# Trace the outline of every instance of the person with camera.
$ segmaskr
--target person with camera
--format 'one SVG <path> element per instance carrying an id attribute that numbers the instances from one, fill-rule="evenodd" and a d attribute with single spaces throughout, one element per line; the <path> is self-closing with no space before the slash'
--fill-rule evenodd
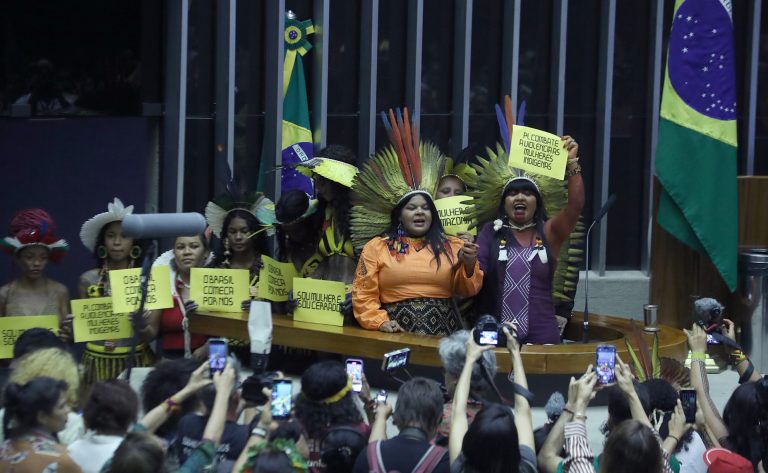
<path id="1" fill-rule="evenodd" d="M 477 334 L 478 329 L 489 333 L 489 326 L 486 324 L 475 329 L 474 336 L 467 339 L 465 363 L 457 384 L 453 400 L 449 446 L 452 473 L 507 472 L 536 473 L 537 467 L 530 405 L 523 393 L 527 392 L 527 381 L 520 352 L 520 345 L 512 325 L 496 326 L 498 340 L 505 343 L 511 355 L 515 385 L 515 414 L 510 407 L 503 404 L 485 404 L 469 426 L 466 409 L 470 388 L 470 382 L 475 365 L 485 353 L 494 348 L 496 344 L 480 345 L 475 341 L 482 339 L 482 334 Z"/>

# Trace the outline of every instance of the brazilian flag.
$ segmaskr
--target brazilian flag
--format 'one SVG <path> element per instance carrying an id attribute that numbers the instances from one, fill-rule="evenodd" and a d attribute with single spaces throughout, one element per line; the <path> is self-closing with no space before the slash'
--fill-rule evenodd
<path id="1" fill-rule="evenodd" d="M 677 0 L 669 39 L 667 69 L 664 82 L 656 159 L 656 174 L 662 186 L 657 217 L 657 221 L 663 228 L 689 247 L 711 259 L 730 291 L 736 290 L 737 272 L 738 232 L 736 95 L 735 79 L 733 29 L 730 0 Z"/>

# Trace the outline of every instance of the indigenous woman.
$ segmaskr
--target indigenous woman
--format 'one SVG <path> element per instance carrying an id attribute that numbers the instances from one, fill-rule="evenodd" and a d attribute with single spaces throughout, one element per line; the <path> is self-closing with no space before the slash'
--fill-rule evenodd
<path id="1" fill-rule="evenodd" d="M 352 299 L 355 317 L 364 328 L 389 332 L 407 331 L 424 334 L 445 336 L 461 328 L 458 315 L 450 298 L 455 294 L 467 297 L 477 294 L 482 284 L 483 274 L 477 264 L 476 245 L 445 235 L 434 205 L 433 196 L 444 157 L 433 144 L 418 144 L 418 139 L 411 129 L 406 109 L 404 118 L 396 118 L 390 109 L 390 125 L 388 129 L 393 146 L 385 149 L 372 158 L 355 178 L 351 224 L 353 243 L 363 246 L 353 286 Z"/>
<path id="2" fill-rule="evenodd" d="M 277 247 L 277 260 L 293 263 L 298 273 L 303 277 L 308 277 L 317 266 L 312 264 L 315 260 L 312 256 L 316 254 L 319 234 L 322 223 L 322 217 L 318 210 L 318 201 L 310 198 L 305 192 L 299 189 L 292 189 L 282 194 L 276 205 L 275 210 L 277 221 L 276 225 Z"/>
<path id="3" fill-rule="evenodd" d="M 354 277 L 356 260 L 349 233 L 350 191 L 357 169 L 354 165 L 356 161 L 355 155 L 348 148 L 338 145 L 330 145 L 319 152 L 318 156 L 297 166 L 298 169 L 313 176 L 319 204 L 319 213 L 324 216 L 317 249 L 314 255 L 308 260 L 306 265 L 311 272 L 311 278 L 340 281 L 350 285 Z"/>
<path id="4" fill-rule="evenodd" d="M 435 200 L 466 194 L 474 185 L 477 179 L 477 174 L 475 169 L 467 163 L 474 151 L 475 147 L 466 147 L 455 160 L 451 158 L 446 158 L 445 163 L 445 168 L 439 181 L 435 195 Z"/>
<path id="5" fill-rule="evenodd" d="M 114 270 L 130 269 L 140 263 L 139 259 L 143 252 L 143 242 L 126 236 L 122 229 L 122 222 L 125 216 L 132 213 L 133 205 L 125 207 L 119 198 L 115 198 L 113 203 L 108 203 L 108 210 L 93 217 L 84 223 L 80 232 L 81 242 L 96 256 L 98 267 L 82 273 L 79 283 L 80 298 L 94 298 L 111 296 L 108 272 Z M 88 342 L 81 361 L 85 370 L 84 385 L 89 386 L 96 381 L 114 379 L 126 368 L 126 361 L 131 352 L 132 338 L 120 339 Z M 140 335 L 142 342 L 137 345 L 133 366 L 138 367 L 149 366 L 153 360 L 152 354 L 146 343 L 150 333 L 145 329 Z"/>
<path id="6" fill-rule="evenodd" d="M 198 334 L 190 334 L 188 324 L 188 314 L 197 310 L 197 305 L 190 297 L 190 277 L 191 269 L 195 267 L 203 267 L 210 255 L 210 249 L 209 238 L 205 233 L 193 236 L 180 236 L 175 239 L 174 248 L 164 253 L 154 262 L 154 266 L 168 265 L 170 270 L 171 286 L 174 306 L 166 309 L 151 311 L 148 316 L 148 324 L 151 337 L 159 338 L 158 347 L 163 358 L 194 358 L 201 361 L 205 360 L 207 353 L 206 337 Z"/>
<path id="7" fill-rule="evenodd" d="M 482 228 L 477 238 L 480 264 L 486 276 L 483 292 L 476 300 L 479 313 L 492 313 L 503 322 L 515 323 L 520 342 L 534 344 L 555 344 L 560 342 L 560 334 L 555 314 L 552 291 L 555 268 L 560 251 L 577 224 L 584 202 L 584 186 L 578 161 L 578 143 L 569 136 L 562 136 L 562 146 L 569 152 L 565 178 L 567 182 L 567 202 L 555 216 L 548 220 L 542 189 L 555 189 L 551 197 L 563 189 L 561 181 L 540 177 L 534 177 L 509 167 L 506 153 L 487 161 L 481 170 L 476 192 L 472 193 L 479 222 L 494 220 Z M 508 106 L 507 119 L 500 127 L 507 131 L 504 142 L 508 145 L 512 122 Z"/>
<path id="8" fill-rule="evenodd" d="M 0 316 L 47 315 L 57 315 L 62 323 L 69 311 L 69 292 L 63 284 L 44 277 L 44 272 L 49 260 L 59 262 L 68 250 L 67 242 L 54 236 L 55 225 L 51 217 L 43 209 L 28 209 L 19 212 L 11 221 L 10 230 L 11 235 L 0 241 L 0 249 L 13 255 L 21 273 L 18 278 L 0 288 Z"/>

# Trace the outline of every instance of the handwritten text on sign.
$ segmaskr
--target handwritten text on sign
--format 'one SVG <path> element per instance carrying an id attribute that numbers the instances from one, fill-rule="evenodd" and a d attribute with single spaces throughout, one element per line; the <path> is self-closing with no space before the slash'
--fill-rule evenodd
<path id="1" fill-rule="evenodd" d="M 190 298 L 203 308 L 221 312 L 242 312 L 242 301 L 249 299 L 249 271 L 245 269 L 224 269 L 192 268 L 190 278 Z"/>
<path id="2" fill-rule="evenodd" d="M 564 178 L 568 152 L 564 147 L 564 142 L 556 135 L 529 127 L 521 126 L 514 126 L 511 141 L 509 162 L 510 166 L 541 175 L 561 180 Z"/>
<path id="3" fill-rule="evenodd" d="M 97 298 L 81 299 L 71 301 L 72 312 L 74 317 L 73 322 L 73 329 L 75 342 L 82 342 L 104 340 L 112 340 L 129 338 L 133 335 L 129 315 L 125 313 L 113 313 L 112 298 L 108 297 Z"/>
<path id="4" fill-rule="evenodd" d="M 279 302 L 287 301 L 289 293 L 293 288 L 293 280 L 296 274 L 295 266 L 291 263 L 282 263 L 266 256 L 262 256 L 263 266 L 260 273 L 258 298 Z"/>
<path id="5" fill-rule="evenodd" d="M 330 281 L 307 278 L 294 278 L 293 285 L 294 296 L 297 301 L 297 307 L 294 313 L 294 320 L 329 325 L 342 326 L 344 317 L 340 312 L 340 306 L 345 297 L 345 286 L 343 282 L 337 281 Z"/>
<path id="6" fill-rule="evenodd" d="M 57 333 L 59 326 L 59 317 L 54 315 L 52 316 L 16 316 L 0 317 L 0 359 L 4 359 L 13 358 L 13 351 L 14 345 L 18 337 L 25 331 L 32 328 L 45 328 Z"/>
<path id="7" fill-rule="evenodd" d="M 127 313 L 135 311 L 140 306 L 141 292 L 140 288 L 141 276 L 141 268 L 109 271 L 110 286 L 112 291 L 113 311 L 117 313 Z M 144 309 L 148 310 L 168 308 L 173 306 L 170 284 L 169 266 L 157 266 L 152 268 L 148 286 L 147 296 Z"/>
<path id="8" fill-rule="evenodd" d="M 476 234 L 476 229 L 468 230 L 469 225 L 473 222 L 471 210 L 472 206 L 463 202 L 470 200 L 471 197 L 464 195 L 460 195 L 436 200 L 435 203 L 443 228 L 446 234 L 454 236 L 459 232 L 464 232 L 469 231 L 473 234 Z"/>

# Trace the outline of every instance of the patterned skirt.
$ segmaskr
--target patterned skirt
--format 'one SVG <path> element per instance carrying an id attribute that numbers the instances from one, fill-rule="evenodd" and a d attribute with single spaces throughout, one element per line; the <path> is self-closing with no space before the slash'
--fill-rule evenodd
<path id="1" fill-rule="evenodd" d="M 82 357 L 82 362 L 84 373 L 83 382 L 87 387 L 98 381 L 116 379 L 126 368 L 126 362 L 130 354 L 131 348 L 126 346 L 115 347 L 113 350 L 107 350 L 104 346 L 92 343 L 88 343 Z M 144 367 L 151 366 L 154 361 L 154 355 L 150 348 L 144 343 L 139 343 L 136 348 L 134 367 Z"/>
<path id="2" fill-rule="evenodd" d="M 437 298 L 415 298 L 391 303 L 382 304 L 381 308 L 386 311 L 390 319 L 396 321 L 405 331 L 415 333 L 428 335 L 447 336 L 462 328 L 459 316 L 456 312 L 453 301 L 449 298 L 445 299 Z"/>

